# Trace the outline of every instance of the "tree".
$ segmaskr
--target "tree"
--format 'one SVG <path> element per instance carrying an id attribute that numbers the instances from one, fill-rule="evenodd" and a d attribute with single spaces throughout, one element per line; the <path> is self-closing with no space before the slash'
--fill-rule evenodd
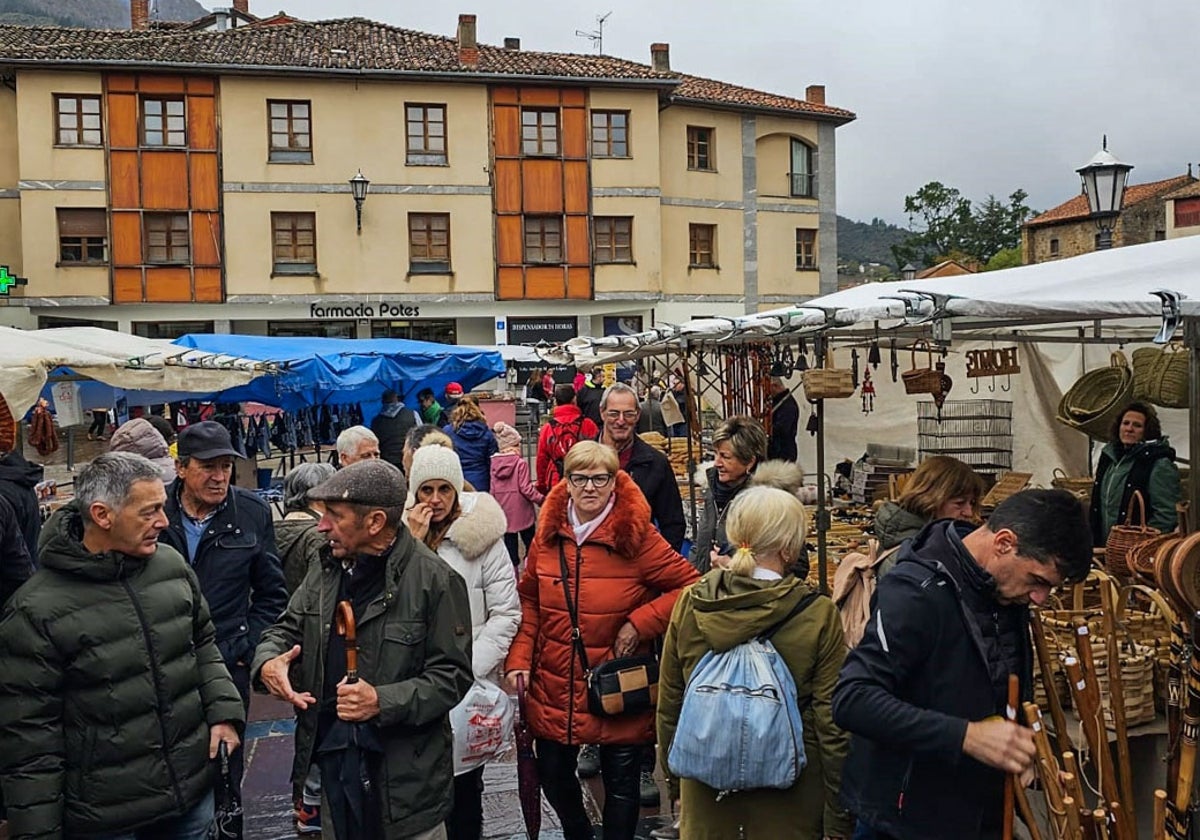
<path id="1" fill-rule="evenodd" d="M 1015 190 L 1004 204 L 992 194 L 975 206 L 956 189 L 935 181 L 929 183 L 905 199 L 905 210 L 911 217 L 920 216 L 918 230 L 892 249 L 898 265 L 910 263 L 920 266 L 929 266 L 948 258 L 952 258 L 985 264 L 998 254 L 1009 249 L 1019 249 L 1021 225 L 1032 213 L 1025 203 L 1028 194 L 1022 189 Z"/>

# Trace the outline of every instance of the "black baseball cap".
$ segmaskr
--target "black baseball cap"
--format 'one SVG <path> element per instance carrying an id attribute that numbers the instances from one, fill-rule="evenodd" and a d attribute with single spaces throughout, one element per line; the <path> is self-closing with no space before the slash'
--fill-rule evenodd
<path id="1" fill-rule="evenodd" d="M 240 453 L 233 449 L 229 432 L 224 426 L 214 421 L 204 421 L 187 426 L 179 435 L 177 445 L 178 458 L 190 457 L 200 460 L 208 460 L 224 456 L 240 457 Z"/>

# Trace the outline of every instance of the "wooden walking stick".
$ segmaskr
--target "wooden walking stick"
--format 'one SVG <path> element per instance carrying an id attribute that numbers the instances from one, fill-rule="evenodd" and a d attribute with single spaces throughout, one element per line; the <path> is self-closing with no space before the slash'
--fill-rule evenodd
<path id="1" fill-rule="evenodd" d="M 1065 836 L 1070 840 L 1082 840 L 1082 825 L 1080 817 L 1080 807 L 1074 799 L 1068 796 L 1063 798 L 1063 805 L 1066 812 L 1066 822 L 1067 830 Z"/>
<path id="2" fill-rule="evenodd" d="M 1160 789 L 1154 790 L 1154 814 L 1152 836 L 1152 840 L 1167 840 L 1166 829 L 1167 803 L 1167 793 Z"/>
<path id="3" fill-rule="evenodd" d="M 1024 788 L 1021 784 L 1018 776 L 1010 775 L 1016 801 L 1021 817 L 1029 832 L 1031 840 L 1042 840 L 1042 835 L 1029 802 Z M 1051 820 L 1051 829 L 1053 829 L 1053 820 Z"/>
<path id="4" fill-rule="evenodd" d="M 1038 754 L 1039 775 L 1048 804 L 1050 826 L 1051 832 L 1057 840 L 1061 838 L 1066 828 L 1063 821 L 1063 792 L 1060 778 L 1061 770 L 1051 748 L 1040 710 L 1035 704 L 1026 702 L 1022 707 L 1026 722 L 1034 732 L 1034 739 Z"/>
<path id="5" fill-rule="evenodd" d="M 1003 840 L 1012 840 L 1014 824 L 1014 809 L 1015 789 L 1020 782 L 1016 774 L 1006 774 L 1005 781 L 1003 811 Z M 1019 701 L 1019 679 L 1016 674 L 1010 674 L 1008 678 L 1007 695 L 1007 702 L 1005 713 L 1007 720 L 1016 723 L 1016 708 Z"/>
<path id="6" fill-rule="evenodd" d="M 1192 615 L 1192 637 L 1191 656 L 1188 666 L 1187 691 L 1187 702 L 1182 717 L 1182 729 L 1179 753 L 1179 770 L 1175 794 L 1175 808 L 1180 821 L 1188 822 L 1187 813 L 1190 807 L 1195 773 L 1198 734 L 1200 730 L 1200 612 Z"/>
<path id="7" fill-rule="evenodd" d="M 1052 722 L 1055 727 L 1055 736 L 1060 753 L 1068 751 L 1072 748 L 1061 700 L 1055 690 L 1053 682 L 1053 661 L 1046 642 L 1045 633 L 1039 609 L 1031 609 L 1031 629 L 1034 648 L 1047 693 Z"/>
<path id="8" fill-rule="evenodd" d="M 1095 674 L 1094 670 L 1085 677 L 1081 669 L 1079 661 L 1069 656 L 1065 663 L 1074 699 L 1086 740 L 1097 765 L 1101 792 L 1101 801 L 1106 802 L 1119 802 L 1120 796 L 1107 735 L 1098 701 L 1098 692 L 1095 686 Z M 1135 840 L 1126 836 L 1119 824 L 1117 828 L 1117 840 Z M 1090 643 L 1085 639 L 1086 645 L 1079 645 L 1090 650 Z M 1077 643 L 1082 637 L 1076 636 Z"/>
<path id="9" fill-rule="evenodd" d="M 1122 798 L 1119 813 L 1113 816 L 1115 820 L 1123 823 L 1126 837 L 1137 836 L 1130 755 L 1119 646 L 1117 639 L 1117 623 L 1110 582 L 1102 579 L 1100 590 L 1105 625 L 1105 642 L 1108 660 L 1109 696 L 1115 726 L 1120 788 Z M 1079 633 L 1087 633 L 1087 626 L 1085 621 Z"/>
<path id="10" fill-rule="evenodd" d="M 1108 825 L 1107 814 L 1104 808 L 1098 808 L 1093 810 L 1092 814 L 1096 832 L 1097 840 L 1110 840 L 1110 835 L 1108 829 Z"/>

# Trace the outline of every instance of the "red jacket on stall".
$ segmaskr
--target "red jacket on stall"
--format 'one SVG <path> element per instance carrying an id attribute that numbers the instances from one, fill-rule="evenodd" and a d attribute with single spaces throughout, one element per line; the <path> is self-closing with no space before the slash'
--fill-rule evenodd
<path id="1" fill-rule="evenodd" d="M 678 594 L 700 577 L 690 563 L 673 550 L 653 526 L 648 502 L 626 472 L 617 472 L 614 509 L 580 547 L 576 545 L 567 514 L 569 495 L 565 481 L 554 487 L 543 504 L 537 530 L 518 589 L 522 604 L 522 624 L 508 654 L 505 670 L 531 670 L 527 707 L 531 726 L 536 736 L 568 744 L 637 744 L 654 742 L 654 712 L 606 718 L 588 713 L 584 670 L 572 642 L 572 628 L 563 590 L 559 547 L 566 553 L 573 601 L 578 577 L 578 617 L 589 663 L 593 666 L 613 656 L 611 646 L 625 620 L 632 622 L 640 637 L 639 654 L 650 652 L 653 640 L 664 633 Z"/>

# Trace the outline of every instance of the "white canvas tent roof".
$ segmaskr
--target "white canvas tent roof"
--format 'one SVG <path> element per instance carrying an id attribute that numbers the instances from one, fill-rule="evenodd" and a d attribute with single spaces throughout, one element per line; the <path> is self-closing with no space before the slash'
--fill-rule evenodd
<path id="1" fill-rule="evenodd" d="M 180 347 L 163 340 L 150 339 L 95 327 L 76 327 L 26 331 L 0 326 L 0 345 L 3 349 L 3 361 L 0 365 L 0 391 L 16 417 L 21 417 L 35 404 L 52 370 L 65 366 L 77 374 L 116 387 L 134 390 L 208 394 L 244 384 L 270 370 L 262 363 Z"/>

